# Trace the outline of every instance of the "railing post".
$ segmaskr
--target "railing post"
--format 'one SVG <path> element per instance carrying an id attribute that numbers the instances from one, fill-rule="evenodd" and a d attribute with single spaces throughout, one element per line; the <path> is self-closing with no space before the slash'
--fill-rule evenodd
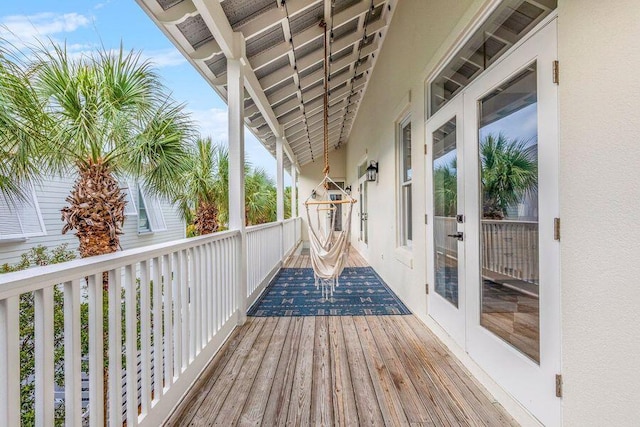
<path id="1" fill-rule="evenodd" d="M 297 214 L 297 170 L 294 162 L 292 162 L 291 169 L 291 218 L 296 218 Z"/>
<path id="2" fill-rule="evenodd" d="M 238 254 L 238 265 L 232 267 L 237 268 L 238 318 L 238 324 L 243 324 L 246 320 L 247 298 L 247 265 L 245 221 L 244 159 L 244 78 L 243 61 L 245 50 L 245 42 L 241 33 L 235 32 L 234 37 L 234 57 L 227 57 L 227 83 L 229 155 L 229 229 L 240 231 L 240 242 Z"/>
<path id="3" fill-rule="evenodd" d="M 276 182 L 277 204 L 277 216 L 276 220 L 281 223 L 284 219 L 284 154 L 283 152 L 284 136 L 277 136 L 276 139 L 276 161 L 277 165 Z"/>

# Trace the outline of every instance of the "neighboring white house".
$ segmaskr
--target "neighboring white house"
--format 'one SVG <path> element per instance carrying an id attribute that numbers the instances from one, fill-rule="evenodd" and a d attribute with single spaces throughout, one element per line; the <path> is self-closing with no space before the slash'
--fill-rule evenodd
<path id="1" fill-rule="evenodd" d="M 62 235 L 61 209 L 69 204 L 65 201 L 73 186 L 74 177 L 47 178 L 40 183 L 32 186 L 27 200 L 11 204 L 0 196 L 0 264 L 19 262 L 21 254 L 38 245 L 43 245 L 51 249 L 66 242 L 70 250 L 77 250 L 78 240 L 73 232 Z M 128 249 L 185 238 L 185 225 L 171 203 L 147 195 L 143 189 L 134 182 L 121 184 L 127 195 L 127 202 L 125 213 L 124 233 L 120 240 L 123 249 Z"/>

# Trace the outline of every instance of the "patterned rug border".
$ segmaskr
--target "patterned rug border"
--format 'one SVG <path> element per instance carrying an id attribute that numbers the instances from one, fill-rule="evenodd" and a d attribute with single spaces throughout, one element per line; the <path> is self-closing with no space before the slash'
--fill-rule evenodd
<path id="1" fill-rule="evenodd" d="M 288 267 L 281 268 L 265 288 L 257 300 L 251 306 L 247 311 L 247 316 L 252 317 L 307 317 L 354 316 L 364 316 L 368 315 L 379 316 L 397 316 L 412 315 L 412 313 L 403 302 L 372 267 L 368 266 L 366 267 L 346 267 L 345 270 L 365 271 L 372 273 L 398 307 L 400 313 L 366 314 L 352 313 L 354 314 L 332 314 L 328 313 L 322 314 L 305 314 L 301 313 L 284 315 L 270 314 L 272 315 L 256 315 L 258 308 L 269 293 L 269 289 L 278 281 L 284 272 L 300 270 L 313 274 L 313 269 L 306 267 L 302 268 Z"/>

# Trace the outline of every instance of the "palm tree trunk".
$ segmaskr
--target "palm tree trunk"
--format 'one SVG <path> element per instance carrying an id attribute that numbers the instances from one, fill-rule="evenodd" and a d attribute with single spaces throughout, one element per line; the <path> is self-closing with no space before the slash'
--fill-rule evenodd
<path id="1" fill-rule="evenodd" d="M 75 229 L 79 242 L 79 249 L 81 258 L 115 252 L 120 249 L 120 237 L 124 220 L 125 196 L 119 186 L 118 182 L 112 174 L 110 168 L 102 162 L 98 161 L 79 165 L 79 176 L 74 185 L 72 192 L 65 200 L 71 205 L 62 209 L 62 219 L 65 223 L 62 233 Z"/>
<path id="2" fill-rule="evenodd" d="M 199 235 L 211 234 L 217 231 L 219 227 L 218 210 L 214 204 L 200 201 L 197 207 L 194 225 Z"/>

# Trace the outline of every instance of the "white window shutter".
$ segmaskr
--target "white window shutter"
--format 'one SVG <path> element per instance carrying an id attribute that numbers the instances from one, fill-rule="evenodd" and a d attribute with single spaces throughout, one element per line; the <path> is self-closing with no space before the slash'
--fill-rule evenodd
<path id="1" fill-rule="evenodd" d="M 29 186 L 25 193 L 25 200 L 17 199 L 11 202 L 0 196 L 0 240 L 15 239 L 38 236 L 46 234 L 46 230 L 44 224 L 33 186 Z"/>
<path id="2" fill-rule="evenodd" d="M 150 226 L 152 231 L 163 231 L 167 229 L 160 201 L 157 198 L 150 195 L 141 186 L 141 190 L 143 197 Z"/>
<path id="3" fill-rule="evenodd" d="M 128 181 L 120 184 L 121 189 L 125 196 L 125 200 L 126 202 L 124 214 L 127 215 L 138 215 L 137 207 L 135 201 L 136 198 L 132 195 L 132 189 L 136 189 L 136 183 Z"/>

